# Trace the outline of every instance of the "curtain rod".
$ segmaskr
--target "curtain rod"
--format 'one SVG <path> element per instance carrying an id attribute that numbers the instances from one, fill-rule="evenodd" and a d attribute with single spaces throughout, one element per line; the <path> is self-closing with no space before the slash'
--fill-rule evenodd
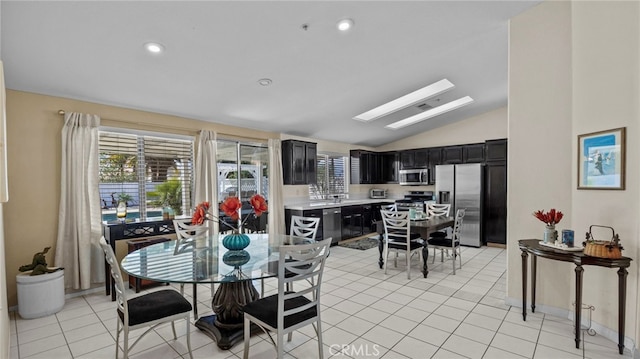
<path id="1" fill-rule="evenodd" d="M 196 135 L 200 133 L 200 130 L 191 130 L 173 126 L 160 125 L 151 123 L 137 122 L 130 122 L 121 120 L 105 119 L 108 121 L 118 122 L 120 123 L 127 124 L 148 125 L 166 129 L 177 130 L 185 132 L 191 134 Z M 218 135 L 227 136 L 237 139 L 242 139 L 262 141 L 269 140 L 265 138 L 260 138 L 246 137 L 218 132 Z M 61 109 L 58 112 L 59 115 L 65 115 L 65 110 Z"/>

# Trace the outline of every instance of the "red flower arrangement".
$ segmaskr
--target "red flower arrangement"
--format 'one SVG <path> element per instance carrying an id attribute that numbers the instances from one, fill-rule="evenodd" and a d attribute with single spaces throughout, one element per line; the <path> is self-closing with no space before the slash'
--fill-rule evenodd
<path id="1" fill-rule="evenodd" d="M 238 197 L 232 197 L 227 197 L 220 205 L 219 209 L 232 219 L 234 221 L 238 221 L 240 209 L 242 208 L 242 204 Z M 205 201 L 198 204 L 195 209 L 191 219 L 192 224 L 199 225 L 203 224 L 205 220 L 213 220 L 217 218 L 209 213 L 210 206 L 209 202 Z M 268 208 L 265 198 L 258 193 L 250 198 L 249 202 L 256 217 L 261 216 Z M 230 227 L 237 229 L 245 223 L 249 216 L 246 216 L 239 225 L 238 228 L 228 223 L 220 218 L 218 220 Z"/>
<path id="2" fill-rule="evenodd" d="M 533 215 L 535 217 L 546 224 L 548 226 L 555 226 L 555 224 L 559 223 L 563 217 L 563 213 L 552 208 L 547 212 L 545 214 L 544 210 L 540 211 L 540 210 L 534 212 Z"/>

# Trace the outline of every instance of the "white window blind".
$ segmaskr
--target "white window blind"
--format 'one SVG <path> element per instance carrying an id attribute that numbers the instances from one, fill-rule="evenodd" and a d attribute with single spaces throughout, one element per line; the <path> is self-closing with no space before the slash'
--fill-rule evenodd
<path id="1" fill-rule="evenodd" d="M 310 185 L 310 198 L 317 199 L 326 198 L 327 195 L 342 194 L 348 193 L 348 179 L 346 176 L 347 157 L 334 155 L 318 154 L 317 157 L 317 183 L 314 185 Z"/>
<path id="2" fill-rule="evenodd" d="M 103 221 L 115 220 L 115 208 L 119 200 L 126 200 L 128 209 L 127 219 L 145 219 L 162 216 L 163 207 L 171 208 L 175 215 L 190 215 L 193 174 L 193 140 L 188 140 L 155 136 L 101 131 L 99 148 L 100 164 L 100 190 L 103 212 Z"/>

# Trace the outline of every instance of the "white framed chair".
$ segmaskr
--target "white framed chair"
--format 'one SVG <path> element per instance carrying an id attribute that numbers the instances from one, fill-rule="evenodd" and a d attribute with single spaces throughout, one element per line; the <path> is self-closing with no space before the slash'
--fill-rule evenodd
<path id="1" fill-rule="evenodd" d="M 459 268 L 462 269 L 462 263 L 460 245 L 460 238 L 464 215 L 465 215 L 465 209 L 457 209 L 451 238 L 436 238 L 430 237 L 428 240 L 428 246 L 434 248 L 433 262 L 435 262 L 435 250 L 441 250 L 441 262 L 444 262 L 444 252 L 451 250 L 451 255 L 453 266 L 453 273 L 455 276 L 456 268 L 456 261 L 459 261 Z"/>
<path id="2" fill-rule="evenodd" d="M 193 251 L 195 243 L 194 238 L 208 235 L 209 230 L 209 226 L 205 225 L 191 225 L 191 218 L 187 219 L 183 219 L 173 220 L 174 227 L 176 235 L 176 243 L 174 251 L 174 254 L 178 254 L 187 251 Z M 194 318 L 198 319 L 197 300 L 197 285 L 193 284 L 192 294 L 193 298 L 193 306 Z M 213 297 L 215 292 L 215 287 L 213 283 L 211 283 L 211 297 Z M 180 293 L 184 296 L 184 283 L 180 283 Z"/>
<path id="3" fill-rule="evenodd" d="M 278 265 L 278 293 L 249 303 L 244 306 L 244 349 L 243 358 L 247 359 L 249 355 L 251 327 L 252 323 L 261 328 L 269 337 L 276 350 L 277 358 L 283 358 L 284 352 L 284 337 L 286 333 L 290 342 L 292 332 L 310 324 L 314 327 L 318 340 L 319 358 L 323 358 L 323 347 L 321 321 L 320 291 L 324 266 L 332 239 L 328 238 L 322 241 L 299 245 L 285 245 L 280 247 Z M 288 289 L 296 281 L 304 281 L 303 289 L 295 292 Z M 276 339 L 272 337 L 271 333 L 275 333 Z"/>
<path id="4" fill-rule="evenodd" d="M 304 217 L 295 215 L 291 215 L 291 227 L 290 234 L 293 236 L 305 238 L 310 239 L 315 239 L 319 224 L 321 218 L 313 217 Z"/>
<path id="5" fill-rule="evenodd" d="M 412 255 L 417 252 L 420 257 L 422 263 L 422 256 L 421 251 L 423 247 L 423 242 L 421 238 L 414 235 L 410 232 L 410 225 L 409 212 L 405 211 L 393 211 L 381 210 L 381 215 L 385 230 L 384 241 L 384 255 L 385 259 L 384 264 L 385 275 L 387 272 L 388 258 L 390 250 L 395 250 L 394 266 L 397 267 L 397 262 L 398 252 L 404 252 L 406 259 L 407 278 L 410 279 L 410 264 Z"/>
<path id="6" fill-rule="evenodd" d="M 427 204 L 427 209 L 428 217 L 437 216 L 449 216 L 450 214 L 451 208 L 451 204 L 442 204 L 431 203 Z"/>
<path id="7" fill-rule="evenodd" d="M 174 321 L 184 319 L 186 327 L 187 346 L 190 358 L 193 358 L 190 341 L 190 313 L 192 306 L 181 294 L 174 290 L 168 289 L 156 291 L 132 298 L 128 298 L 117 259 L 112 249 L 103 236 L 100 240 L 100 245 L 104 252 L 106 260 L 110 266 L 116 295 L 117 311 L 116 354 L 117 359 L 120 351 L 119 335 L 123 331 L 123 343 L 122 350 L 125 359 L 129 357 L 130 350 L 149 332 L 161 324 L 171 322 L 174 338 L 177 339 Z M 129 346 L 129 332 L 146 326 L 150 327 L 143 333 Z"/>
<path id="8" fill-rule="evenodd" d="M 291 216 L 290 231 L 290 235 L 296 237 L 303 238 L 311 240 L 315 240 L 317 232 L 319 226 L 320 218 L 314 217 L 305 217 L 294 215 Z M 264 297 L 264 277 L 261 280 L 261 297 Z M 270 263 L 268 267 L 272 268 L 278 263 Z M 290 286 L 287 290 L 292 290 Z"/>

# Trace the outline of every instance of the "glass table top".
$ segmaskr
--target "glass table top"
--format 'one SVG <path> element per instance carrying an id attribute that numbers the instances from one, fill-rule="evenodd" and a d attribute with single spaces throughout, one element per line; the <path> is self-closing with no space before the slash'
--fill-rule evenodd
<path id="1" fill-rule="evenodd" d="M 283 235 L 274 236 L 270 238 L 268 234 L 247 234 L 251 240 L 249 246 L 240 251 L 230 251 L 221 245 L 225 234 L 220 234 L 216 236 L 206 236 L 189 239 L 185 241 L 177 240 L 154 244 L 129 253 L 121 262 L 122 269 L 128 274 L 137 277 L 162 282 L 185 283 L 214 283 L 243 281 L 277 276 L 277 265 L 279 248 L 284 245 L 308 243 L 308 239 Z"/>

